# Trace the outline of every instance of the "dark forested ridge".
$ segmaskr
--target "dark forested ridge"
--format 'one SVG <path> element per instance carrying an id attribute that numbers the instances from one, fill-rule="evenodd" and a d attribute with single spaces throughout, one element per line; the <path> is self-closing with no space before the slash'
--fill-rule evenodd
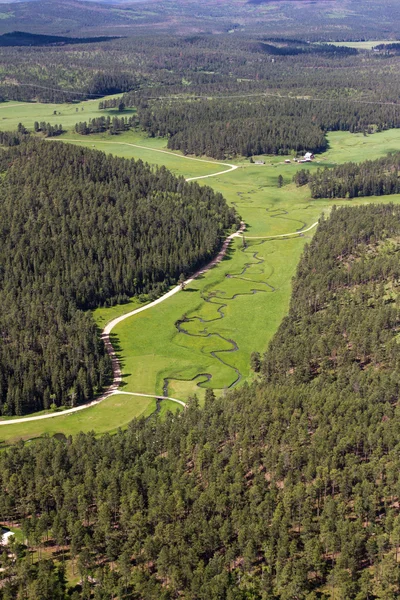
<path id="1" fill-rule="evenodd" d="M 14 46 L 18 47 L 25 46 L 38 46 L 61 45 L 79 44 L 98 43 L 115 39 L 114 37 L 80 38 L 76 38 L 61 36 L 41 35 L 18 31 L 7 33 L 0 35 L 0 47 Z"/>
<path id="2" fill-rule="evenodd" d="M 293 287 L 292 300 L 288 316 L 284 319 L 277 334 L 271 344 L 262 367 L 267 380 L 275 383 L 292 381 L 305 382 L 316 380 L 323 390 L 325 383 L 338 385 L 337 392 L 354 391 L 370 394 L 384 404 L 394 402 L 399 392 L 398 370 L 400 366 L 400 347 L 398 343 L 398 329 L 400 324 L 399 301 L 400 264 L 399 260 L 400 206 L 391 204 L 350 208 L 333 209 L 329 220 L 321 221 L 312 243 L 305 249 Z M 375 385 L 379 388 L 379 392 L 372 391 Z"/>
<path id="3" fill-rule="evenodd" d="M 37 590 L 50 589 L 43 598 L 66 598 L 61 566 L 63 554 L 75 557 L 82 583 L 74 598 L 108 598 L 151 600 L 182 598 L 193 600 L 328 600 L 393 600 L 400 595 L 400 547 L 399 482 L 400 415 L 397 403 L 400 389 L 399 298 L 400 207 L 388 205 L 333 210 L 329 221 L 322 220 L 298 267 L 290 310 L 261 364 L 261 381 L 216 400 L 209 391 L 202 410 L 194 399 L 179 417 L 170 415 L 166 420 L 134 421 L 127 431 L 97 439 L 89 433 L 60 443 L 54 439 L 41 440 L 33 445 L 20 445 L 0 454 L 0 514 L 3 521 L 19 520 L 30 546 L 61 548 L 57 569 L 46 561 L 31 569 L 22 549 L 14 566 L 3 554 L 0 598 L 14 598 L 18 587 L 28 600 L 38 597 Z"/>
<path id="4" fill-rule="evenodd" d="M 164 168 L 153 171 L 149 165 L 63 144 L 29 139 L 0 153 L 1 180 L 0 225 L 0 301 L 2 308 L 0 316 L 0 406 L 2 414 L 22 414 L 55 405 L 69 405 L 87 400 L 100 390 L 110 377 L 110 362 L 91 316 L 83 310 L 124 300 L 128 296 L 145 292 L 159 293 L 176 281 L 181 273 L 188 273 L 215 254 L 221 243 L 225 230 L 236 223 L 236 217 L 219 193 L 176 178 Z M 13 143 L 24 138 L 21 133 L 8 141 Z"/>
<path id="5" fill-rule="evenodd" d="M 295 182 L 299 187 L 308 183 L 313 198 L 349 198 L 398 194 L 400 190 L 400 153 L 390 153 L 387 157 L 363 162 L 359 164 L 355 163 L 347 163 L 331 168 L 318 169 L 313 171 L 303 170 L 298 171 L 294 177 Z"/>

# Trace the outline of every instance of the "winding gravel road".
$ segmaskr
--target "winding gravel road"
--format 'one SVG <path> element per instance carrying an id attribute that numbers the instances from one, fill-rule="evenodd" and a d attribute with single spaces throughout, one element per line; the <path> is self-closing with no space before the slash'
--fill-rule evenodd
<path id="1" fill-rule="evenodd" d="M 120 391 L 118 388 L 122 380 L 121 368 L 110 339 L 110 335 L 115 326 L 124 320 L 151 308 L 170 298 L 182 289 L 180 285 L 177 285 L 164 295 L 152 302 L 114 319 L 107 324 L 102 332 L 102 336 L 108 353 L 112 360 L 113 372 L 114 376 L 112 385 L 105 393 L 96 399 L 88 403 L 62 411 L 36 416 L 5 420 L 0 420 L 0 425 L 8 425 L 59 417 L 81 411 L 96 405 L 112 395 L 120 394 L 133 396 L 155 398 L 158 400 L 169 400 L 178 404 L 184 407 L 185 403 L 181 400 L 174 398 L 168 396 Z M 185 286 L 193 282 L 196 278 L 205 273 L 212 268 L 222 260 L 232 239 L 241 236 L 245 229 L 245 223 L 242 222 L 239 230 L 226 238 L 222 247 L 217 256 L 204 267 L 196 272 L 195 274 L 185 281 Z M 290 233 L 263 237 L 259 237 L 245 236 L 249 239 L 268 239 L 279 238 L 296 235 L 300 235 L 309 231 L 315 227 L 318 223 L 317 221 L 307 229 Z"/>
<path id="2" fill-rule="evenodd" d="M 124 320 L 151 308 L 170 298 L 181 290 L 181 286 L 177 285 L 164 295 L 152 302 L 110 321 L 103 330 L 102 335 L 107 351 L 112 360 L 113 374 L 113 382 L 109 389 L 98 398 L 88 403 L 62 411 L 35 416 L 4 420 L 0 420 L 0 425 L 8 425 L 59 417 L 81 411 L 96 405 L 112 395 L 120 394 L 133 396 L 154 398 L 158 400 L 169 400 L 185 407 L 185 403 L 181 400 L 168 396 L 120 391 L 119 389 L 122 379 L 120 364 L 110 339 L 110 335 L 115 326 Z M 226 170 L 198 177 L 186 178 L 186 182 L 222 175 L 237 169 L 238 166 L 226 163 L 222 163 L 184 156 L 164 150 L 123 142 L 115 142 L 101 141 L 105 144 L 119 144 L 176 156 L 182 159 L 190 160 L 229 167 Z M 226 238 L 218 255 L 209 263 L 185 281 L 184 286 L 189 285 L 198 277 L 212 268 L 222 260 L 232 239 L 241 236 L 246 228 L 243 221 L 239 230 Z M 308 231 L 318 225 L 317 221 L 306 230 L 285 234 L 263 237 L 245 236 L 249 239 L 269 239 L 299 235 Z M 62 138 L 54 141 L 75 142 L 76 140 Z"/>
<path id="3" fill-rule="evenodd" d="M 231 172 L 239 168 L 237 165 L 233 165 L 228 163 L 218 162 L 186 156 L 165 150 L 153 148 L 127 142 L 123 142 L 100 140 L 96 140 L 97 143 L 129 146 L 130 147 L 156 152 L 174 156 L 182 159 L 211 164 L 217 166 L 219 165 L 228 167 L 228 169 L 207 175 L 186 178 L 187 182 L 213 177 Z M 76 142 L 77 140 L 65 138 L 51 138 L 51 141 L 68 142 Z"/>
<path id="4" fill-rule="evenodd" d="M 306 229 L 303 229 L 290 233 L 276 235 L 264 236 L 250 236 L 246 235 L 246 239 L 268 239 L 287 238 L 285 237 L 300 235 L 309 231 L 316 227 L 318 225 L 318 221 L 314 223 L 311 226 Z"/>

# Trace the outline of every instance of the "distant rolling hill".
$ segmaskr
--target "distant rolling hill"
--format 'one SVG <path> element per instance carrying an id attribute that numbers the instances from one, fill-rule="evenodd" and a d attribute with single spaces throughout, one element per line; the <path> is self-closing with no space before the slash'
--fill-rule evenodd
<path id="1" fill-rule="evenodd" d="M 140 24 L 145 24 L 160 20 L 154 13 L 148 14 L 146 7 L 149 3 L 139 10 L 132 4 L 128 6 L 118 6 L 114 3 L 98 1 L 56 0 L 26 0 L 22 2 L 7 2 L 0 3 L 0 34 L 15 31 L 28 31 L 32 33 L 51 35 L 73 35 L 82 37 L 86 34 L 114 35 L 119 31 L 129 30 L 130 26 Z"/>
<path id="2" fill-rule="evenodd" d="M 15 31 L 27 31 L 32 33 L 73 37 L 112 36 L 127 36 L 135 34 L 151 34 L 156 31 L 170 34 L 207 33 L 226 33 L 238 30 L 253 34 L 273 35 L 299 35 L 308 39 L 312 33 L 313 38 L 335 41 L 369 39 L 397 39 L 400 23 L 400 0 L 300 0 L 204 0 L 200 3 L 196 0 L 23 0 L 0 0 L 0 34 Z"/>

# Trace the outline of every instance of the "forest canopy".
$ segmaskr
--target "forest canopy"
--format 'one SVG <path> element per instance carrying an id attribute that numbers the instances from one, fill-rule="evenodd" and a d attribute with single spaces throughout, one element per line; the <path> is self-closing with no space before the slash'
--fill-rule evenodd
<path id="1" fill-rule="evenodd" d="M 88 309 L 123 301 L 135 294 L 147 293 L 158 294 L 177 281 L 181 273 L 187 274 L 212 257 L 221 245 L 225 231 L 237 223 L 237 218 L 220 194 L 214 193 L 210 188 L 176 178 L 164 168 L 154 170 L 143 162 L 112 157 L 100 152 L 64 144 L 23 138 L 23 134 L 3 137 L 11 143 L 22 142 L 0 153 L 0 191 L 0 301 L 2 308 L 0 316 L 0 411 L 4 415 L 23 414 L 56 405 L 69 405 L 90 400 L 110 379 L 110 361 Z"/>
<path id="2" fill-rule="evenodd" d="M 132 422 L 127 431 L 97 438 L 91 433 L 66 440 L 44 439 L 33 445 L 20 445 L 0 454 L 0 515 L 4 521 L 19 521 L 30 544 L 68 547 L 78 566 L 83 585 L 74 597 L 87 598 L 91 588 L 96 599 L 118 596 L 137 600 L 208 599 L 261 600 L 394 599 L 400 595 L 400 546 L 399 481 L 400 414 L 397 402 L 400 391 L 399 298 L 400 206 L 371 206 L 334 209 L 328 220 L 322 220 L 297 269 L 290 309 L 262 361 L 260 381 L 218 398 L 209 389 L 203 409 L 194 398 L 182 414 Z M 6 581 L 0 591 L 0 598 L 10 598 L 19 586 L 27 591 L 26 563 L 22 548 L 15 566 L 3 560 Z M 29 572 L 34 582 L 65 592 L 58 569 L 46 563 Z"/>

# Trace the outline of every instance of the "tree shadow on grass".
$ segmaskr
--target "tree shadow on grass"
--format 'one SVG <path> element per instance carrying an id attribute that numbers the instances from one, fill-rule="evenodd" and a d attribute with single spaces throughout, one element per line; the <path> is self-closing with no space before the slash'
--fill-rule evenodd
<path id="1" fill-rule="evenodd" d="M 118 336 L 114 333 L 110 333 L 109 338 L 114 350 L 115 355 L 118 360 L 121 371 L 122 372 L 125 366 L 125 361 L 122 356 L 122 350 L 120 342 Z M 132 374 L 122 373 L 121 376 L 121 382 L 119 387 L 124 387 L 128 384 L 123 380 Z"/>
<path id="2" fill-rule="evenodd" d="M 223 257 L 221 262 L 225 262 L 231 260 L 232 260 L 233 256 L 235 252 L 235 248 L 231 247 L 233 246 L 228 246 L 228 247 L 224 256 Z M 217 263 L 218 264 L 214 266 L 216 266 L 219 264 Z"/>
<path id="3" fill-rule="evenodd" d="M 119 387 L 122 388 L 127 386 L 128 385 L 126 381 L 123 380 L 126 379 L 132 375 L 131 373 L 125 373 L 121 375 L 121 382 Z"/>
<path id="4" fill-rule="evenodd" d="M 124 366 L 124 362 L 122 358 L 122 349 L 119 338 L 118 338 L 117 334 L 113 333 L 110 333 L 109 336 L 110 341 L 114 350 L 116 356 L 120 364 L 121 368 Z"/>
<path id="5" fill-rule="evenodd" d="M 122 350 L 119 339 L 116 333 L 110 333 L 109 336 L 110 341 L 113 347 L 116 354 L 118 354 Z"/>

